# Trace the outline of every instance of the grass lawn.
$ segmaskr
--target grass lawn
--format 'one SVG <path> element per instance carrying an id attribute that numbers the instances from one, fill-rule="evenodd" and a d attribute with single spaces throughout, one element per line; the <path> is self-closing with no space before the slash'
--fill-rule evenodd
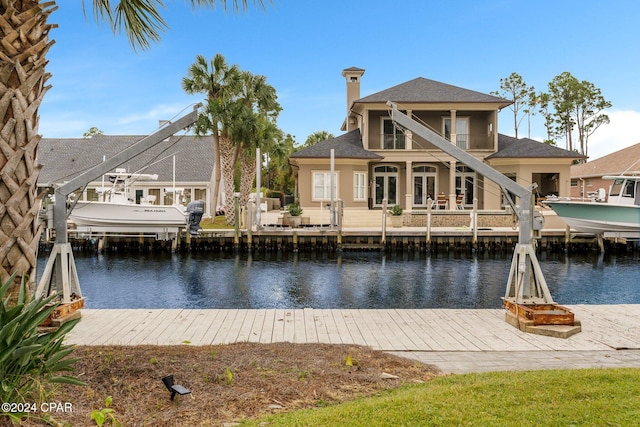
<path id="1" fill-rule="evenodd" d="M 590 369 L 584 370 L 510 372 L 474 374 L 439 377 L 422 384 L 412 385 L 380 393 L 374 397 L 364 398 L 334 406 L 279 414 L 257 421 L 246 422 L 246 425 L 256 425 L 267 420 L 269 426 L 335 426 L 339 425 L 360 426 L 538 426 L 623 426 L 640 425 L 640 369 Z"/>
<path id="2" fill-rule="evenodd" d="M 233 229 L 234 227 L 226 224 L 226 216 L 216 216 L 214 217 L 201 220 L 200 225 L 203 229 Z"/>

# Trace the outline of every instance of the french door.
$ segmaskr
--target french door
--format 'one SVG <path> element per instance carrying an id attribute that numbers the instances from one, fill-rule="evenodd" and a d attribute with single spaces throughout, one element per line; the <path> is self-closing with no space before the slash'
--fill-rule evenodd
<path id="1" fill-rule="evenodd" d="M 463 206 L 469 207 L 473 205 L 473 200 L 475 196 L 475 185 L 476 173 L 471 168 L 464 166 L 458 166 L 456 169 L 456 195 L 461 194 L 461 192 L 464 196 L 463 201 Z"/>
<path id="2" fill-rule="evenodd" d="M 374 192 L 375 196 L 374 203 L 374 207 L 381 207 L 382 205 L 383 199 L 387 199 L 387 205 L 392 206 L 398 203 L 397 192 L 398 194 L 398 168 L 393 166 L 379 166 L 374 169 L 374 183 L 375 187 Z"/>
<path id="3" fill-rule="evenodd" d="M 435 200 L 436 179 L 437 173 L 437 168 L 430 166 L 417 166 L 413 168 L 413 206 L 417 208 L 426 208 L 428 198 Z"/>

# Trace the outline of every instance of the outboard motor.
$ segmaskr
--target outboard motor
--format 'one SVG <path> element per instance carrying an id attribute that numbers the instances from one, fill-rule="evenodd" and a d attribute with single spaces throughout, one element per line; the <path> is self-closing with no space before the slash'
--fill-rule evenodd
<path id="1" fill-rule="evenodd" d="M 189 233 L 193 236 L 197 236 L 202 227 L 199 225 L 203 215 L 204 211 L 204 202 L 200 200 L 196 200 L 188 203 L 187 208 L 188 217 Z"/>

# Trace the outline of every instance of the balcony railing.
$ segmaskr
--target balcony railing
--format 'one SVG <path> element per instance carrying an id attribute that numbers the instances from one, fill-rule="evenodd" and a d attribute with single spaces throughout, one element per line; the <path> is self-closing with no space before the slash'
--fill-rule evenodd
<path id="1" fill-rule="evenodd" d="M 383 149 L 406 149 L 406 139 L 404 134 L 382 134 Z"/>
<path id="2" fill-rule="evenodd" d="M 456 134 L 456 146 L 464 150 L 489 150 L 493 149 L 493 137 L 485 134 Z M 407 142 L 404 134 L 381 134 L 382 146 L 378 149 L 393 150 L 403 150 L 407 148 Z M 437 147 L 423 139 L 414 135 L 412 143 L 410 148 L 415 149 L 433 149 Z M 451 136 L 444 136 L 445 139 L 451 142 Z"/>

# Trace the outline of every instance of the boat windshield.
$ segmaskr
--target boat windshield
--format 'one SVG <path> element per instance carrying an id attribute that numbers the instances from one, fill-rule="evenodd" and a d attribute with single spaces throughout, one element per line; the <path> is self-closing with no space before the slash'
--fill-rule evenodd
<path id="1" fill-rule="evenodd" d="M 611 187 L 610 194 L 610 196 L 619 196 L 621 191 L 624 180 L 622 179 L 615 179 Z"/>
<path id="2" fill-rule="evenodd" d="M 633 198 L 634 196 L 634 192 L 635 182 L 633 181 L 628 181 L 624 186 L 624 187 L 622 195 L 624 197 L 629 197 Z"/>

